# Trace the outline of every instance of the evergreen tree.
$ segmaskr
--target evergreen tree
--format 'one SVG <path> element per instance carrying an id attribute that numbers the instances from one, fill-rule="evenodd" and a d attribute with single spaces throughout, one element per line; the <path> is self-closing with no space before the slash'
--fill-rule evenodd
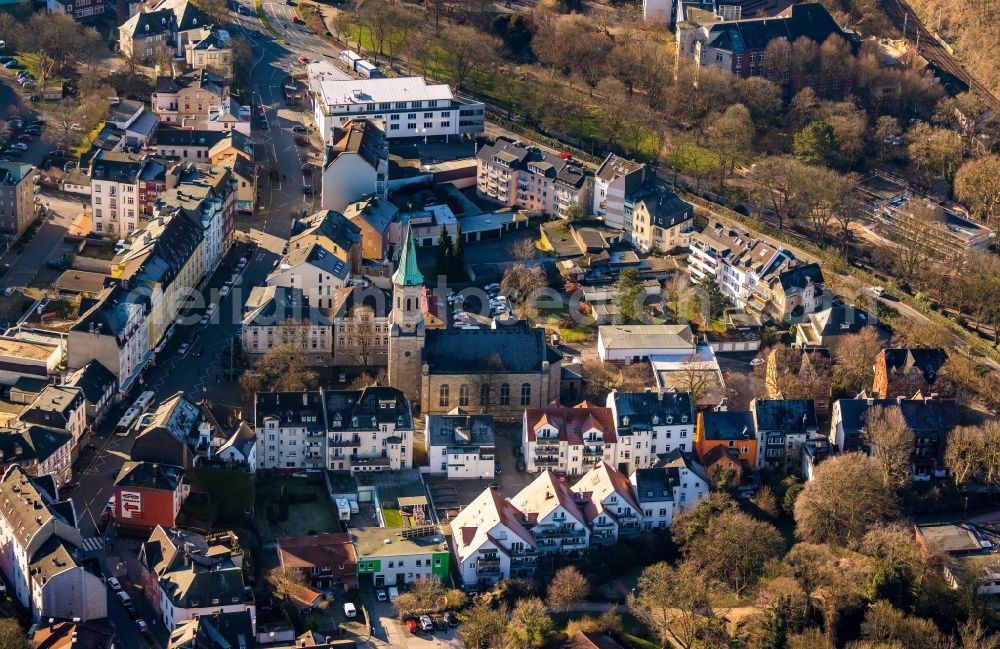
<path id="1" fill-rule="evenodd" d="M 453 264 L 452 253 L 452 245 L 445 225 L 442 225 L 437 242 L 437 253 L 436 257 L 437 263 L 437 274 L 440 276 L 450 277 Z"/>
<path id="2" fill-rule="evenodd" d="M 464 256 L 464 243 L 460 230 L 454 238 L 452 243 L 450 255 L 450 268 L 451 272 L 450 277 L 455 281 L 463 282 L 467 280 L 466 264 Z"/>
<path id="3" fill-rule="evenodd" d="M 628 324 L 636 322 L 642 314 L 639 305 L 640 294 L 643 289 L 636 270 L 632 269 L 625 269 L 620 272 L 616 287 L 619 292 L 616 299 L 622 324 Z"/>
<path id="4" fill-rule="evenodd" d="M 772 611 L 769 611 L 763 623 L 764 636 L 760 645 L 761 649 L 788 649 L 788 618 L 791 613 L 791 608 L 788 596 L 781 596 Z"/>

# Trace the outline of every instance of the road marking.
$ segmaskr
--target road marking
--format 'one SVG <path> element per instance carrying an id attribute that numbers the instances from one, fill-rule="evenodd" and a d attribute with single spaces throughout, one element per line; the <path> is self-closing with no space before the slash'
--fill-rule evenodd
<path id="1" fill-rule="evenodd" d="M 88 537 L 83 540 L 82 548 L 88 552 L 95 552 L 101 550 L 104 546 L 103 540 L 98 537 Z"/>

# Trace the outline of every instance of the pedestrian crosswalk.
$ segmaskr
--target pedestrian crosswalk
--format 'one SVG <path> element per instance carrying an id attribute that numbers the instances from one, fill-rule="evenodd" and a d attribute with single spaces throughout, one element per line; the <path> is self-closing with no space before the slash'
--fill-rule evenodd
<path id="1" fill-rule="evenodd" d="M 104 544 L 100 537 L 88 537 L 83 540 L 83 549 L 88 552 L 94 552 L 98 551 L 102 549 Z"/>

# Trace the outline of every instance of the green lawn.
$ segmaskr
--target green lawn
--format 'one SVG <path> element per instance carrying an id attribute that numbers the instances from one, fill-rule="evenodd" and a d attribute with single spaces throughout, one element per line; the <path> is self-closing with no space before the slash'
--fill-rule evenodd
<path id="1" fill-rule="evenodd" d="M 404 524 L 402 516 L 398 509 L 388 508 L 383 508 L 382 511 L 385 524 L 386 527 L 403 527 Z"/>

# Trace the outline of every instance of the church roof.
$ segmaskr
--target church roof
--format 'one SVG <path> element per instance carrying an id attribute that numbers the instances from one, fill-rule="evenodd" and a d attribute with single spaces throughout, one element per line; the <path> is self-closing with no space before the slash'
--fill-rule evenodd
<path id="1" fill-rule="evenodd" d="M 395 272 L 392 277 L 392 284 L 406 286 L 417 286 L 424 283 L 424 278 L 417 265 L 415 245 L 412 240 L 411 228 L 408 226 L 399 260 L 399 264 Z"/>

